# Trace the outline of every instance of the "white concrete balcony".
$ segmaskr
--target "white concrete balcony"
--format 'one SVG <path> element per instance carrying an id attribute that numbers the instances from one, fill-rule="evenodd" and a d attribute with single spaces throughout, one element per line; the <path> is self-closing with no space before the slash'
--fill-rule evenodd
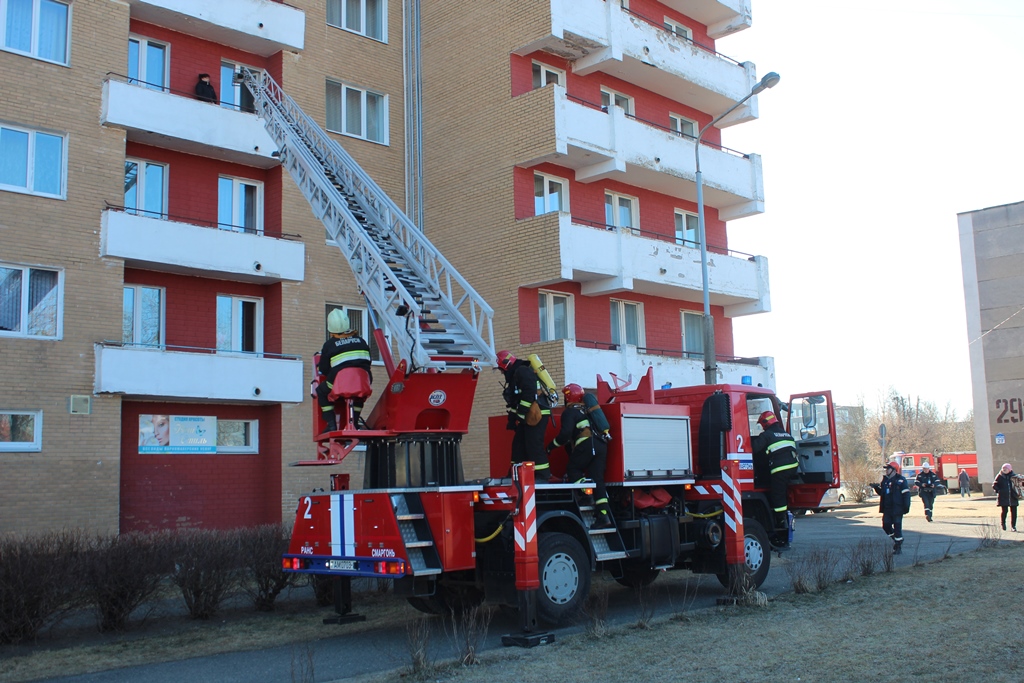
<path id="1" fill-rule="evenodd" d="M 203 226 L 177 220 L 167 220 L 151 216 L 135 215 L 127 211 L 108 209 L 102 213 L 101 230 L 101 256 L 124 259 L 126 265 L 152 270 L 264 284 L 282 281 L 300 282 L 304 279 L 305 247 L 302 242 L 256 234 Z"/>
<path id="2" fill-rule="evenodd" d="M 528 148 L 524 145 L 524 158 L 515 160 L 520 167 L 530 167 L 547 161 L 575 170 L 575 179 L 583 183 L 610 179 L 690 201 L 696 202 L 696 165 L 694 155 L 695 140 L 626 115 L 623 109 L 614 105 L 606 112 L 596 105 L 567 97 L 565 87 L 550 85 L 519 96 L 514 102 L 523 121 L 525 136 L 532 130 L 551 130 L 550 124 L 538 121 L 539 117 L 548 116 L 549 108 L 533 106 L 537 98 L 553 98 L 554 138 L 534 140 Z M 700 151 L 705 206 L 717 209 L 720 220 L 731 220 L 761 213 L 764 209 L 763 182 L 760 155 L 743 154 L 724 148 L 703 144 Z"/>
<path id="3" fill-rule="evenodd" d="M 271 357 L 267 354 L 221 354 L 205 350 L 201 352 L 170 351 L 158 349 L 121 346 L 109 343 L 95 344 L 95 393 L 120 394 L 127 398 L 174 400 L 218 400 L 261 403 L 302 403 L 305 391 L 302 360 L 294 357 Z"/>
<path id="4" fill-rule="evenodd" d="M 156 24 L 183 33 L 266 57 L 284 50 L 301 51 L 304 47 L 305 12 L 277 1 L 264 0 L 129 0 L 131 18 Z"/>
<path id="5" fill-rule="evenodd" d="M 714 40 L 751 27 L 752 20 L 750 0 L 660 0 L 663 4 L 681 13 L 698 21 L 706 26 L 710 37 Z"/>
<path id="6" fill-rule="evenodd" d="M 586 387 L 595 387 L 597 374 L 612 385 L 611 372 L 623 381 L 631 376 L 634 389 L 649 367 L 654 367 L 655 389 L 669 383 L 676 387 L 705 384 L 702 353 L 688 359 L 680 350 L 642 349 L 628 345 L 617 347 L 611 344 L 571 340 L 561 340 L 527 346 L 528 351 L 538 353 L 549 366 L 558 366 L 559 350 L 564 361 L 565 377 Z M 747 384 L 775 389 L 776 383 L 773 357 L 744 358 L 718 356 L 718 384 Z"/>
<path id="7" fill-rule="evenodd" d="M 740 63 L 666 30 L 662 25 L 663 15 L 643 17 L 623 8 L 619 2 L 600 0 L 544 0 L 550 3 L 550 34 L 527 39 L 515 52 L 523 56 L 540 49 L 571 60 L 574 74 L 585 75 L 600 71 L 694 108 L 712 116 L 718 116 L 749 93 L 757 81 L 754 64 L 748 62 Z M 755 97 L 717 124 L 721 128 L 757 118 L 757 98 Z M 689 2 L 679 4 L 713 4 Z"/>
<path id="8" fill-rule="evenodd" d="M 279 164 L 279 159 L 272 155 L 278 150 L 257 115 L 219 106 L 198 100 L 190 95 L 180 95 L 109 79 L 104 82 L 102 98 L 101 124 L 126 129 L 128 140 L 205 157 L 218 159 L 260 168 L 270 168 Z"/>
<path id="9" fill-rule="evenodd" d="M 693 302 L 703 302 L 703 283 L 700 252 L 696 245 L 676 244 L 673 238 L 637 230 L 588 225 L 573 220 L 569 214 L 561 213 L 558 220 L 559 242 L 559 263 L 562 280 L 581 283 L 582 296 L 598 296 L 628 292 Z M 723 307 L 725 316 L 730 318 L 770 311 L 770 296 L 768 262 L 764 256 L 753 256 L 712 246 L 708 250 L 708 280 L 711 305 Z"/>

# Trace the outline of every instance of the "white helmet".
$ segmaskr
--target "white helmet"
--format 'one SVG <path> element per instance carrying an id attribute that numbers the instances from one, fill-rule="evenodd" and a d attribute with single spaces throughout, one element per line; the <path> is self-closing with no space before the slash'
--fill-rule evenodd
<path id="1" fill-rule="evenodd" d="M 327 323 L 327 328 L 329 333 L 338 334 L 344 334 L 352 331 L 349 322 L 348 316 L 340 309 L 334 309 L 328 314 Z"/>

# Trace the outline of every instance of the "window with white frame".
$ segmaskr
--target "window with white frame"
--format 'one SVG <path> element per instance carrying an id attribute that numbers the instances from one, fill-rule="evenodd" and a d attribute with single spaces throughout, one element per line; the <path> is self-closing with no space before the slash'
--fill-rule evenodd
<path id="1" fill-rule="evenodd" d="M 161 348 L 164 343 L 164 292 L 163 288 L 140 285 L 124 285 L 123 290 L 122 342 L 127 345 Z"/>
<path id="2" fill-rule="evenodd" d="M 568 182 L 564 179 L 538 172 L 534 172 L 535 215 L 540 215 L 552 212 L 569 212 Z"/>
<path id="3" fill-rule="evenodd" d="M 327 0 L 327 24 L 386 42 L 386 36 L 387 0 Z"/>
<path id="4" fill-rule="evenodd" d="M 638 198 L 605 191 L 605 224 L 616 228 L 633 230 L 634 234 L 638 234 Z"/>
<path id="5" fill-rule="evenodd" d="M 538 296 L 538 305 L 540 329 L 540 341 L 550 341 L 560 339 L 572 339 L 573 324 L 572 317 L 572 296 L 564 293 L 547 291 L 539 291 Z"/>
<path id="6" fill-rule="evenodd" d="M 673 113 L 669 113 L 670 129 L 674 132 L 690 138 L 696 138 L 699 131 L 696 121 Z"/>
<path id="7" fill-rule="evenodd" d="M 70 3 L 53 0 L 0 0 L 0 45 L 6 50 L 48 61 L 64 64 L 68 64 L 69 45 Z"/>
<path id="8" fill-rule="evenodd" d="M 697 215 L 677 209 L 674 214 L 675 224 L 675 238 L 676 244 L 682 246 L 695 247 L 699 247 L 699 221 Z"/>
<path id="9" fill-rule="evenodd" d="M 217 453 L 258 453 L 259 449 L 258 434 L 259 421 L 254 419 L 250 420 L 230 420 L 217 418 Z"/>
<path id="10" fill-rule="evenodd" d="M 61 271 L 0 263 L 0 336 L 45 338 L 54 339 L 59 338 L 62 331 L 61 326 L 63 278 Z"/>
<path id="11" fill-rule="evenodd" d="M 128 158 L 125 162 L 124 191 L 124 205 L 126 213 L 158 218 L 163 217 L 166 213 L 167 181 L 168 175 L 166 165 L 150 161 Z"/>
<path id="12" fill-rule="evenodd" d="M 42 411 L 0 410 L 0 452 L 33 452 L 41 450 L 42 421 Z"/>
<path id="13" fill-rule="evenodd" d="M 170 46 L 165 43 L 138 36 L 131 36 L 129 40 L 128 61 L 128 68 L 129 84 L 140 84 L 151 89 L 163 91 L 168 90 L 169 77 L 168 72 Z"/>
<path id="14" fill-rule="evenodd" d="M 645 339 L 643 313 L 643 307 L 641 303 L 610 299 L 610 315 L 612 343 L 618 346 L 629 345 L 640 347 L 645 347 Z"/>
<path id="15" fill-rule="evenodd" d="M 703 315 L 699 313 L 684 311 L 682 313 L 682 354 L 684 358 L 702 358 L 704 345 L 703 342 Z"/>
<path id="16" fill-rule="evenodd" d="M 66 137 L 63 135 L 7 125 L 0 125 L 0 190 L 22 192 L 50 197 L 63 198 L 65 193 L 66 161 Z"/>
<path id="17" fill-rule="evenodd" d="M 218 227 L 222 229 L 257 234 L 262 233 L 262 223 L 263 211 L 262 204 L 263 184 L 257 181 L 233 177 L 221 176 L 218 180 Z"/>
<path id="18" fill-rule="evenodd" d="M 218 351 L 231 352 L 263 353 L 263 299 L 218 294 L 216 304 L 216 342 Z"/>
<path id="19" fill-rule="evenodd" d="M 693 34 L 691 29 L 684 25 L 666 16 L 663 24 L 666 30 L 676 35 L 691 41 Z"/>
<path id="20" fill-rule="evenodd" d="M 326 117 L 328 130 L 388 145 L 387 104 L 386 95 L 327 80 L 326 91 Z"/>
<path id="21" fill-rule="evenodd" d="M 222 107 L 228 108 L 250 113 L 255 112 L 254 98 L 248 88 L 241 82 L 236 82 L 235 75 L 240 66 L 246 66 L 225 60 L 221 62 L 220 77 L 220 103 Z M 253 71 L 261 71 L 252 67 L 245 67 Z"/>
<path id="22" fill-rule="evenodd" d="M 325 331 L 327 317 L 333 309 L 340 309 L 345 313 L 357 335 L 366 340 L 370 348 L 371 361 L 377 363 L 382 362 L 381 352 L 375 337 L 370 328 L 368 311 L 364 308 L 354 307 L 341 304 L 332 304 L 328 303 L 325 307 Z M 382 319 L 378 318 L 378 324 L 382 324 L 387 342 L 391 345 L 391 336 Z"/>
<path id="23" fill-rule="evenodd" d="M 634 113 L 634 98 L 604 87 L 601 87 L 601 102 L 602 106 L 606 111 L 613 105 L 622 108 L 626 114 L 632 116 Z"/>
<path id="24" fill-rule="evenodd" d="M 532 80 L 534 88 L 540 88 L 545 86 L 550 83 L 556 83 L 564 86 L 566 83 L 564 71 L 536 61 L 532 62 Z"/>

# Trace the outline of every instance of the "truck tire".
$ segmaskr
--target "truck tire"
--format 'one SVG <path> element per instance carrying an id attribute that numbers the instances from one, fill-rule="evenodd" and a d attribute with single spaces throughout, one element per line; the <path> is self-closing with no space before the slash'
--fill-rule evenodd
<path id="1" fill-rule="evenodd" d="M 754 589 L 759 588 L 766 578 L 770 568 L 770 545 L 767 533 L 762 525 L 756 520 L 752 518 L 744 518 L 744 552 L 747 578 L 750 586 Z M 716 576 L 724 588 L 731 588 L 728 572 L 724 572 Z"/>
<path id="2" fill-rule="evenodd" d="M 560 625 L 580 611 L 589 593 L 591 578 L 589 558 L 579 541 L 567 534 L 552 532 L 540 534 L 538 545 L 540 587 L 537 598 L 538 618 L 553 626 Z"/>

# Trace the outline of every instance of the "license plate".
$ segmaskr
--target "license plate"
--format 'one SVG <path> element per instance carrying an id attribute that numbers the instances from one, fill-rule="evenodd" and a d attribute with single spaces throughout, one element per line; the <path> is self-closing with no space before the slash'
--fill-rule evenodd
<path id="1" fill-rule="evenodd" d="M 356 561 L 352 560 L 327 560 L 327 568 L 331 570 L 354 571 L 356 568 Z"/>

